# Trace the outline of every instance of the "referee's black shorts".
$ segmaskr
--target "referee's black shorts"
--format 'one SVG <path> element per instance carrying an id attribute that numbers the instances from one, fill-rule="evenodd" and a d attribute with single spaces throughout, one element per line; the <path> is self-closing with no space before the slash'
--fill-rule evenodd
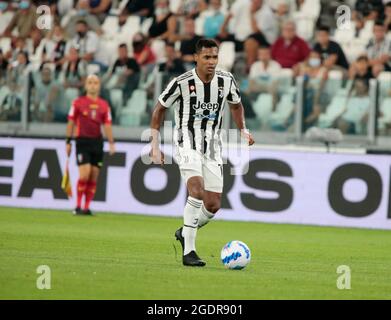
<path id="1" fill-rule="evenodd" d="M 103 138 L 76 138 L 76 161 L 78 166 L 85 164 L 90 164 L 99 168 L 103 167 L 102 166 L 103 160 Z"/>

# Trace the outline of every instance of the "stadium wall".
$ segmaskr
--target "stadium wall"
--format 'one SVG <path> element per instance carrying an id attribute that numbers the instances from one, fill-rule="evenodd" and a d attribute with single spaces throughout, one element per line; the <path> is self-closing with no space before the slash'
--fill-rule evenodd
<path id="1" fill-rule="evenodd" d="M 221 211 L 217 219 L 248 221 L 354 227 L 384 229 L 391 229 L 391 209 L 390 190 L 391 176 L 389 155 L 359 154 L 341 154 L 314 152 L 251 149 L 250 154 L 246 148 L 237 150 L 231 148 L 226 151 L 225 184 Z M 105 165 L 102 169 L 95 200 L 92 205 L 93 210 L 111 212 L 171 216 L 182 216 L 182 209 L 185 203 L 186 191 L 175 163 L 159 166 L 143 164 L 141 155 L 146 155 L 149 150 L 147 145 L 140 143 L 117 143 L 117 153 L 113 156 L 105 155 Z M 68 200 L 61 188 L 61 179 L 66 160 L 64 141 L 51 139 L 0 138 L 0 205 L 31 208 L 72 209 L 74 205 L 74 200 Z M 74 153 L 70 159 L 70 173 L 74 189 L 77 179 L 77 170 Z M 164 151 L 168 162 L 172 161 L 173 147 L 165 144 Z"/>

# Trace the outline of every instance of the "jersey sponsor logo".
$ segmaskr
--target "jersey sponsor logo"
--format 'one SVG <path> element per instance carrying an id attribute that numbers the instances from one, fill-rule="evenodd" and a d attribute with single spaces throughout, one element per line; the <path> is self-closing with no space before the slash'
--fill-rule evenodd
<path id="1" fill-rule="evenodd" d="M 90 104 L 89 107 L 91 109 L 97 109 L 99 106 L 100 105 L 94 104 Z"/>
<path id="2" fill-rule="evenodd" d="M 194 118 L 199 120 L 202 119 L 215 120 L 217 116 L 216 112 L 211 114 L 205 115 L 201 113 L 198 114 L 194 114 L 193 116 Z"/>
<path id="3" fill-rule="evenodd" d="M 211 110 L 215 111 L 219 109 L 220 106 L 219 103 L 213 103 L 209 102 L 207 103 L 198 101 L 197 104 L 193 104 L 192 106 L 194 110 Z"/>

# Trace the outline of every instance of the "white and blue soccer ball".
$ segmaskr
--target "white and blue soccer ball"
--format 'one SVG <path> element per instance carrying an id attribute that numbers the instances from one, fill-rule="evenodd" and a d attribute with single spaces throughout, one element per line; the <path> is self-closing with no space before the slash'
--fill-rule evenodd
<path id="1" fill-rule="evenodd" d="M 236 270 L 242 269 L 248 265 L 251 259 L 251 253 L 249 247 L 242 241 L 235 240 L 229 242 L 222 248 L 221 253 L 221 260 L 225 267 L 229 269 L 238 269 Z"/>

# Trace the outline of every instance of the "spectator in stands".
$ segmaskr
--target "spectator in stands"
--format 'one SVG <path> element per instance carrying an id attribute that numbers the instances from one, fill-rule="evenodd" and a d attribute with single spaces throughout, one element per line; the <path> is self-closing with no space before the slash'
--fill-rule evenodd
<path id="1" fill-rule="evenodd" d="M 176 18 L 170 10 L 169 5 L 169 0 L 155 0 L 155 9 L 152 24 L 149 29 L 148 33 L 150 38 L 158 38 L 162 40 L 166 40 L 168 41 L 172 40 L 172 35 L 174 35 L 176 30 Z"/>
<path id="2" fill-rule="evenodd" d="M 27 78 L 27 75 L 30 70 L 28 55 L 26 51 L 21 51 L 17 53 L 16 60 L 12 62 L 12 63 L 8 65 L 7 78 L 7 84 L 8 88 L 18 96 L 22 97 L 23 91 L 23 87 Z"/>
<path id="3" fill-rule="evenodd" d="M 303 110 L 304 126 L 305 130 L 313 125 L 317 120 L 320 114 L 323 110 L 324 102 L 323 104 L 322 97 L 323 89 L 327 80 L 328 68 L 322 65 L 321 54 L 316 51 L 311 51 L 309 56 L 306 61 L 299 65 L 299 75 L 304 77 L 305 89 Z"/>
<path id="4" fill-rule="evenodd" d="M 131 0 L 133 1 L 128 1 L 128 2 L 123 12 L 127 15 L 137 15 L 143 17 L 152 17 L 154 12 L 154 0 Z"/>
<path id="5" fill-rule="evenodd" d="M 47 38 L 43 40 L 44 42 L 43 50 L 42 55 L 42 63 L 55 63 L 55 69 L 56 75 L 57 77 L 62 68 L 62 64 L 63 64 L 65 60 L 65 56 L 66 42 L 64 36 L 64 31 L 60 25 L 55 25 L 52 30 L 49 34 Z"/>
<path id="6" fill-rule="evenodd" d="M 8 58 L 12 65 L 16 60 L 17 62 L 17 57 L 20 52 L 28 52 L 27 46 L 26 43 L 26 39 L 21 37 L 17 37 L 19 38 L 14 38 L 14 41 L 12 41 L 11 46 L 12 46 L 10 51 L 6 53 L 6 57 Z"/>
<path id="7" fill-rule="evenodd" d="M 304 40 L 297 36 L 295 23 L 292 21 L 288 21 L 283 25 L 282 34 L 272 46 L 271 53 L 272 51 L 272 58 L 278 62 L 283 68 L 293 68 L 294 73 L 297 74 L 298 72 L 298 67 L 299 63 L 304 61 L 309 56 L 310 50 L 309 46 Z"/>
<path id="8" fill-rule="evenodd" d="M 44 43 L 42 41 L 43 33 L 36 27 L 31 31 L 30 36 L 27 40 L 27 48 L 29 56 L 30 61 L 34 69 L 39 69 L 40 66 L 42 61 L 42 55 Z"/>
<path id="9" fill-rule="evenodd" d="M 290 8 L 288 3 L 284 1 L 279 3 L 275 11 L 275 19 L 277 20 L 278 30 L 278 34 L 281 34 L 282 28 L 285 22 L 291 19 L 290 14 Z"/>
<path id="10" fill-rule="evenodd" d="M 314 47 L 314 51 L 318 52 L 321 56 L 322 61 L 322 65 L 328 69 L 332 69 L 336 67 L 342 68 L 347 71 L 349 67 L 346 57 L 342 49 L 339 44 L 331 40 L 330 39 L 330 32 L 328 26 L 322 26 L 317 29 L 316 39 L 317 41 Z"/>
<path id="11" fill-rule="evenodd" d="M 261 46 L 258 50 L 258 60 L 251 65 L 249 76 L 249 84 L 248 88 L 244 93 L 248 95 L 251 100 L 256 100 L 256 99 L 260 93 L 268 93 L 272 95 L 273 99 L 273 109 L 274 111 L 277 102 L 278 78 L 281 68 L 280 64 L 273 60 L 272 61 L 270 47 L 266 46 Z"/>
<path id="12" fill-rule="evenodd" d="M 103 87 L 108 90 L 113 89 L 118 89 L 122 90 L 123 96 L 123 100 L 126 102 L 132 93 L 137 87 L 139 83 L 140 77 L 140 67 L 137 62 L 134 58 L 130 58 L 127 45 L 123 43 L 119 45 L 118 50 L 118 58 L 113 65 L 108 71 L 102 78 Z"/>
<path id="13" fill-rule="evenodd" d="M 66 51 L 67 53 L 70 47 L 74 47 L 78 49 L 79 56 L 88 63 L 93 62 L 96 51 L 97 52 L 99 45 L 99 38 L 97 34 L 93 31 L 89 30 L 88 26 L 85 20 L 79 20 L 76 25 L 76 29 L 77 33 L 72 39 L 68 41 Z"/>
<path id="14" fill-rule="evenodd" d="M 70 47 L 70 48 L 66 56 L 66 59 L 63 65 L 63 68 L 59 78 L 61 84 L 65 90 L 65 105 L 69 108 L 73 100 L 78 97 L 82 88 L 83 88 L 85 79 L 87 75 L 87 65 L 86 61 L 82 59 L 79 55 L 78 49 L 75 47 Z"/>
<path id="15" fill-rule="evenodd" d="M 352 90 L 352 94 L 348 96 L 348 101 L 346 105 L 346 110 L 342 115 L 337 121 L 337 126 L 344 134 L 348 134 L 363 133 L 357 126 L 361 127 L 365 127 L 368 119 L 368 110 L 370 106 L 369 89 L 364 80 L 357 79 L 353 83 Z"/>
<path id="16" fill-rule="evenodd" d="M 386 38 L 386 30 L 384 25 L 382 21 L 379 20 L 375 22 L 373 29 L 374 38 L 370 40 L 366 48 L 370 64 L 372 68 L 372 72 L 375 77 L 383 70 L 387 71 L 391 71 L 391 41 Z"/>
<path id="17" fill-rule="evenodd" d="M 354 7 L 355 11 L 354 14 L 357 12 L 361 13 L 365 19 L 366 20 L 375 20 L 381 17 L 384 7 L 382 1 L 383 0 L 357 0 Z"/>
<path id="18" fill-rule="evenodd" d="M 84 22 L 88 29 L 99 35 L 103 34 L 102 33 L 101 24 L 97 16 L 89 12 L 90 9 L 89 4 L 89 0 L 79 0 L 76 5 L 76 12 L 73 11 L 68 14 L 68 21 L 65 25 L 65 31 L 68 38 L 74 38 L 78 32 L 78 25 L 80 21 Z"/>
<path id="19" fill-rule="evenodd" d="M 202 0 L 183 0 L 180 5 L 180 6 L 178 10 L 178 14 L 183 16 L 186 18 L 190 18 L 194 19 L 198 17 L 201 12 L 207 9 L 207 5 L 206 1 Z"/>
<path id="20" fill-rule="evenodd" d="M 144 67 L 154 65 L 156 61 L 156 57 L 148 43 L 147 38 L 141 33 L 136 33 L 134 36 L 132 41 L 134 58 L 141 67 Z"/>
<path id="21" fill-rule="evenodd" d="M 385 7 L 385 17 L 384 22 L 386 29 L 387 32 L 391 32 L 391 1 L 387 3 Z"/>
<path id="22" fill-rule="evenodd" d="M 208 9 L 200 14 L 205 17 L 203 28 L 203 35 L 208 38 L 213 38 L 217 37 L 224 22 L 225 17 L 222 11 L 221 4 L 221 0 L 210 0 L 209 3 Z"/>
<path id="23" fill-rule="evenodd" d="M 245 1 L 239 0 L 234 2 L 224 22 L 219 35 L 217 39 L 220 41 L 235 41 L 236 47 L 236 51 L 242 51 L 245 49 L 247 56 L 247 65 L 249 69 L 251 65 L 257 59 L 257 50 L 260 45 L 267 45 L 273 43 L 277 36 L 278 28 L 274 15 L 269 6 L 262 1 L 264 0 L 257 0 Z M 229 33 L 228 27 L 229 25 L 233 33 L 234 34 Z"/>
<path id="24" fill-rule="evenodd" d="M 97 16 L 101 24 L 104 20 L 110 11 L 110 10 L 112 6 L 112 0 L 89 0 L 88 3 L 88 11 L 89 13 Z"/>
<path id="25" fill-rule="evenodd" d="M 5 83 L 6 79 L 7 72 L 8 66 L 8 61 L 3 53 L 2 49 L 0 47 L 0 88 Z"/>
<path id="26" fill-rule="evenodd" d="M 354 37 L 357 38 L 359 37 L 362 30 L 364 29 L 365 25 L 365 19 L 363 15 L 360 13 L 358 12 L 352 16 L 352 18 L 355 28 L 355 32 Z"/>
<path id="27" fill-rule="evenodd" d="M 180 50 L 186 71 L 194 68 L 195 64 L 194 56 L 195 52 L 196 45 L 197 41 L 203 37 L 195 34 L 195 23 L 193 19 L 188 16 L 185 21 L 185 36 L 182 40 L 180 46 Z"/>
<path id="28" fill-rule="evenodd" d="M 27 0 L 24 0 L 19 3 L 19 8 L 16 12 L 9 24 L 5 30 L 2 36 L 8 37 L 12 37 L 12 34 L 15 28 L 18 33 L 18 36 L 24 38 L 28 37 L 32 29 L 36 26 L 36 22 L 38 17 L 36 10 L 36 6 L 31 4 L 31 1 Z"/>
<path id="29" fill-rule="evenodd" d="M 349 79 L 353 82 L 356 80 L 361 80 L 365 82 L 369 89 L 369 85 L 370 79 L 374 78 L 370 65 L 368 57 L 365 55 L 360 55 L 354 63 L 352 63 L 349 69 Z"/>
<path id="30" fill-rule="evenodd" d="M 11 9 L 11 6 L 5 1 L 0 1 L 0 37 L 1 37 L 9 24 L 11 21 L 14 15 L 14 13 Z"/>
<path id="31" fill-rule="evenodd" d="M 32 104 L 33 104 L 32 121 L 51 122 L 55 120 L 63 122 L 66 122 L 67 114 L 67 110 L 62 107 L 63 101 L 60 96 L 62 91 L 56 81 L 50 68 L 44 65 L 38 75 L 39 76 L 34 77 L 33 90 L 32 94 L 33 98 Z"/>
<path id="32" fill-rule="evenodd" d="M 162 63 L 159 64 L 158 72 L 163 72 L 163 83 L 168 83 L 171 79 L 172 78 L 180 75 L 185 72 L 185 69 L 181 57 L 180 59 L 180 54 L 177 53 L 175 49 L 175 45 L 172 43 L 167 42 L 165 46 L 166 61 Z"/>

